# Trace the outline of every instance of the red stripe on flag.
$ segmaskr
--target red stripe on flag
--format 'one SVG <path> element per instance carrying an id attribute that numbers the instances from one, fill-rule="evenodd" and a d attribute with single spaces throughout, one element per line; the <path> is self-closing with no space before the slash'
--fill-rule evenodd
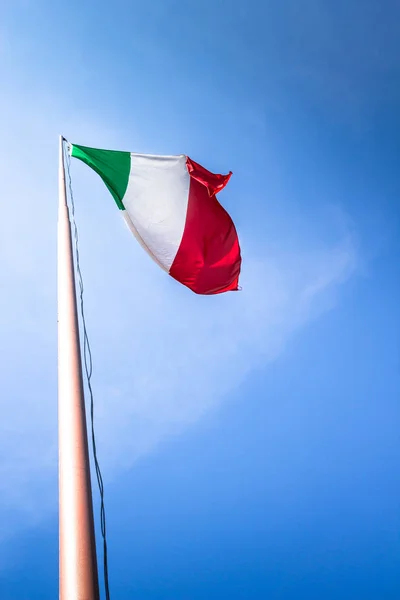
<path id="1" fill-rule="evenodd" d="M 211 173 L 193 161 L 188 158 L 187 163 L 190 179 L 189 197 L 185 227 L 181 243 L 170 271 L 171 276 L 198 294 L 214 294 L 237 290 L 241 264 L 241 258 L 239 242 L 236 230 L 231 218 L 218 201 L 215 194 L 226 186 L 231 175 L 218 175 Z"/>

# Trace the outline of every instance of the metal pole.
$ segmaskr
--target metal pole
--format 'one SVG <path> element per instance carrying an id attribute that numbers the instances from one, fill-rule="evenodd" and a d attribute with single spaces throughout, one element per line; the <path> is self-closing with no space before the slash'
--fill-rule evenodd
<path id="1" fill-rule="evenodd" d="M 59 600 L 99 600 L 99 593 L 89 459 L 79 337 L 71 231 L 66 195 L 63 144 L 64 138 L 60 136 L 59 153 L 59 207 L 58 230 L 58 409 L 59 431 Z"/>

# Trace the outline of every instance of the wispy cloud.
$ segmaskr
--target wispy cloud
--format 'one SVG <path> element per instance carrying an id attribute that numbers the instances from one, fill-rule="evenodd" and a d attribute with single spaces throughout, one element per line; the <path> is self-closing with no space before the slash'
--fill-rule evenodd
<path id="1" fill-rule="evenodd" d="M 332 307 L 338 287 L 354 269 L 355 255 L 351 239 L 345 239 L 335 247 L 326 250 L 316 258 L 313 254 L 287 257 L 246 256 L 242 293 L 226 298 L 200 300 L 181 293 L 172 286 L 159 297 L 160 285 L 155 279 L 138 294 L 134 282 L 130 281 L 123 293 L 123 298 L 114 308 L 121 317 L 116 317 L 118 333 L 112 340 L 112 329 L 102 332 L 103 340 L 109 336 L 110 341 L 103 345 L 97 337 L 96 344 L 102 355 L 100 363 L 117 354 L 119 358 L 119 378 L 110 371 L 107 377 L 109 383 L 101 387 L 99 398 L 103 426 L 102 435 L 106 448 L 104 455 L 115 469 L 124 462 L 127 467 L 142 453 L 148 450 L 170 433 L 178 431 L 200 418 L 207 411 L 225 400 L 254 368 L 276 358 L 296 331 L 321 312 Z M 147 295 L 157 298 L 154 302 L 145 300 Z"/>

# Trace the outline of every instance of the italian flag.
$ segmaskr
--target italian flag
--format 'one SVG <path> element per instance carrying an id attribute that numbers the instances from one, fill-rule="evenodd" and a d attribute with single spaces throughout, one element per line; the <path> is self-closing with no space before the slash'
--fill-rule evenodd
<path id="1" fill-rule="evenodd" d="M 232 174 L 220 175 L 211 173 L 185 155 L 171 156 L 146 155 L 119 151 L 96 149 L 70 143 L 69 148 L 71 156 L 81 160 L 98 173 L 111 193 L 127 224 L 138 241 L 159 266 L 177 280 L 198 294 L 214 294 L 237 290 L 241 263 L 240 247 L 236 230 L 231 218 L 216 198 L 216 194 L 226 186 Z"/>

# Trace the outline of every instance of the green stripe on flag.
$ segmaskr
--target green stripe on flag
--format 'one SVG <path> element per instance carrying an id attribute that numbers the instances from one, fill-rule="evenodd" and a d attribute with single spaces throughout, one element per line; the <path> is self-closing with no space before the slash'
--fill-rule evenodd
<path id="1" fill-rule="evenodd" d="M 130 174 L 131 162 L 131 156 L 129 152 L 97 149 L 71 144 L 71 156 L 81 160 L 93 169 L 97 173 L 98 173 L 111 193 L 117 205 L 120 210 L 126 210 L 122 201 L 126 191 Z"/>

